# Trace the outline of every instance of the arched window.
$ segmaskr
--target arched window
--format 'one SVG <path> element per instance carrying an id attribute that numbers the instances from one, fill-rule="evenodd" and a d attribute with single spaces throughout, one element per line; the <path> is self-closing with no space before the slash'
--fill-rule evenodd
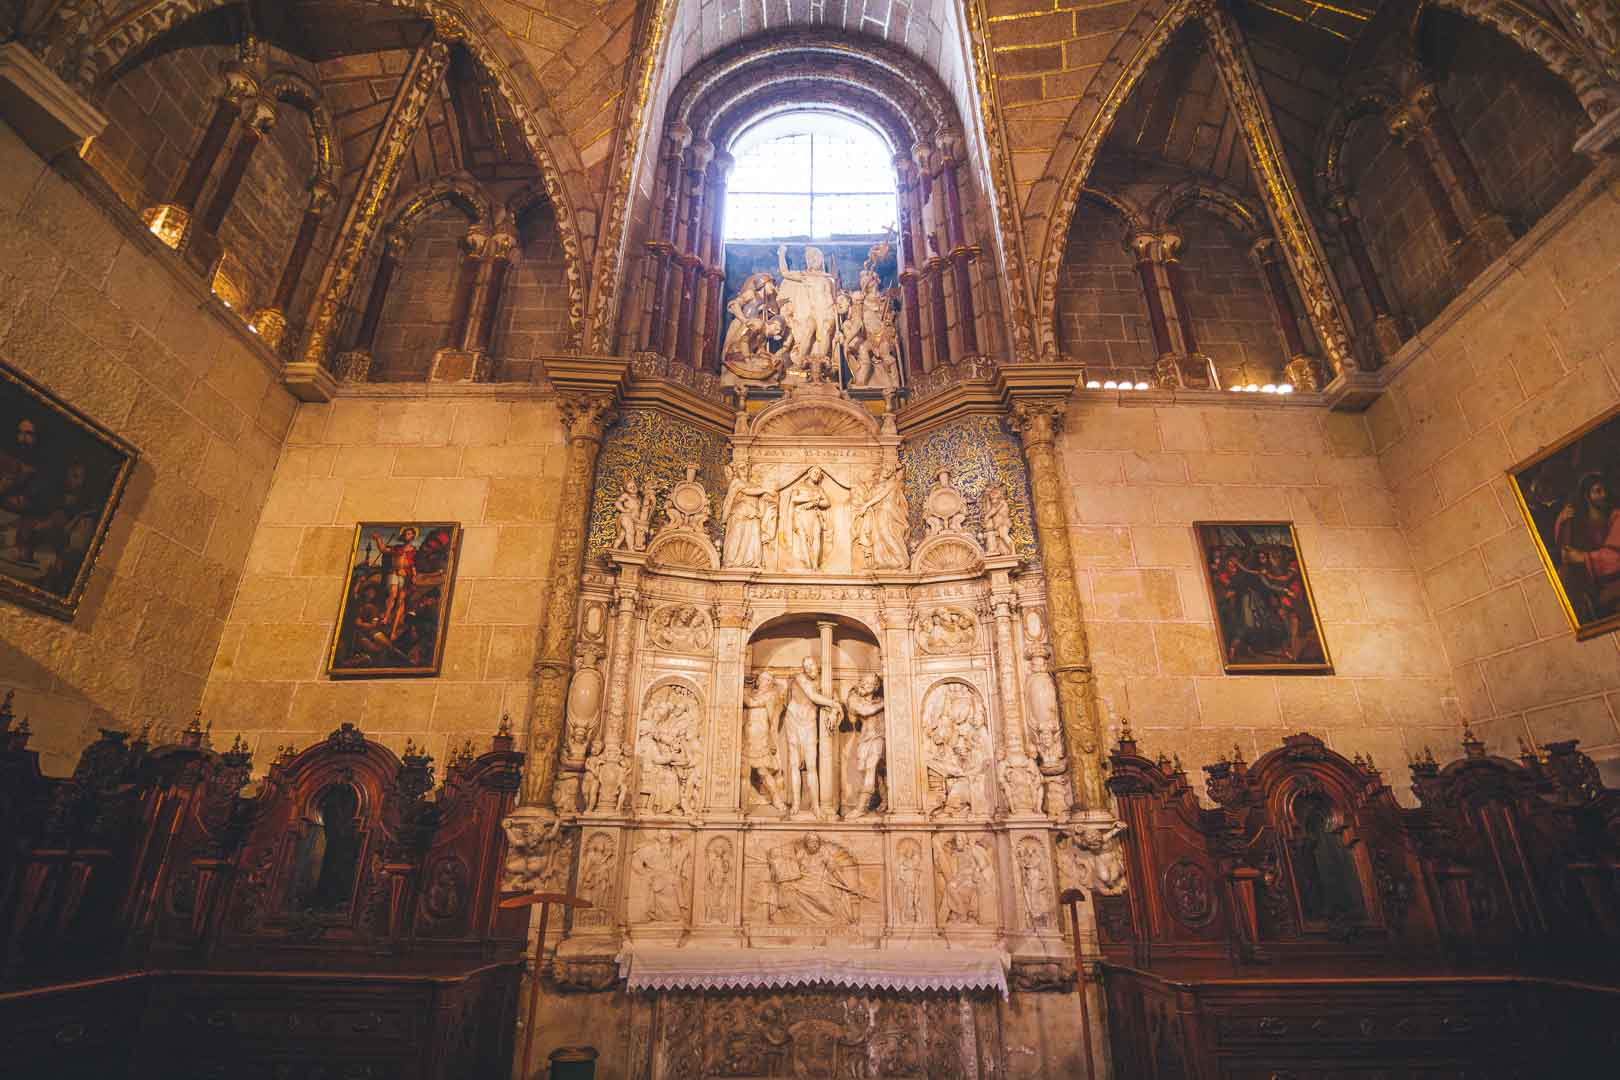
<path id="1" fill-rule="evenodd" d="M 735 163 L 728 185 L 725 214 L 725 240 L 754 241 L 788 238 L 876 237 L 896 226 L 895 176 L 890 148 L 874 130 L 853 120 L 829 113 L 797 112 L 770 118 L 746 130 L 732 147 Z"/>

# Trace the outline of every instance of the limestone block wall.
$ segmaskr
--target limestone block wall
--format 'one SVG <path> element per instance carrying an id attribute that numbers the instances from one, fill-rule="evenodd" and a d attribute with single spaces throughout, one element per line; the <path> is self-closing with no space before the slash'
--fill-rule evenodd
<path id="1" fill-rule="evenodd" d="M 1401 357 L 1407 364 L 1367 414 L 1369 430 L 1451 665 L 1462 706 L 1493 752 L 1515 752 L 1518 736 L 1543 742 L 1574 737 L 1595 755 L 1613 783 L 1620 766 L 1620 639 L 1615 634 L 1577 643 L 1560 608 L 1503 472 L 1620 402 L 1620 248 L 1620 201 L 1611 167 L 1585 183 L 1448 308 Z"/>
<path id="2" fill-rule="evenodd" d="M 1346 754 L 1371 753 L 1401 797 L 1407 797 L 1406 756 L 1426 743 L 1453 748 L 1460 730 L 1450 668 L 1364 418 L 1291 402 L 1168 405 L 1153 398 L 1082 392 L 1069 410 L 1061 440 L 1069 492 L 1070 537 L 1099 690 L 1104 707 L 1128 719 L 1148 753 L 1180 754 L 1194 784 L 1202 786 L 1201 768 L 1240 745 L 1246 757 L 1278 745 L 1283 734 L 1309 729 Z M 1192 522 L 1202 520 L 1293 520 L 1335 670 L 1332 676 L 1224 675 Z"/>
<path id="3" fill-rule="evenodd" d="M 137 728 L 147 723 L 183 726 L 197 707 L 295 404 L 273 375 L 275 361 L 202 284 L 93 178 L 83 188 L 46 167 L 4 124 L 0 128 L 0 357 L 134 444 L 142 454 L 75 619 L 70 624 L 0 602 L 0 690 L 16 689 L 16 710 L 30 719 L 46 771 L 65 774 L 98 726 Z"/>
<path id="4" fill-rule="evenodd" d="M 551 396 L 528 388 L 374 386 L 349 390 L 329 404 L 300 404 L 276 471 L 209 678 L 204 705 L 218 743 L 241 733 L 255 750 L 255 766 L 262 771 L 283 743 L 304 747 L 347 719 L 398 751 L 410 737 L 441 762 L 469 737 L 482 746 L 507 711 L 521 737 L 553 546 L 565 453 L 563 430 Z M 440 677 L 328 680 L 324 674 L 357 521 L 404 521 L 413 518 L 459 521 L 465 527 Z"/>

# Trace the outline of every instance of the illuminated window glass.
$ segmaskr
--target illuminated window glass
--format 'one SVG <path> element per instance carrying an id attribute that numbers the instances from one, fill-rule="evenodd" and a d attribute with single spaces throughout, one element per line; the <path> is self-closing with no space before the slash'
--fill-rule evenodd
<path id="1" fill-rule="evenodd" d="M 828 114 L 796 113 L 770 119 L 749 130 L 733 148 L 735 163 L 729 180 L 725 211 L 725 239 L 755 241 L 794 237 L 875 236 L 896 227 L 895 182 L 891 151 L 873 130 L 853 121 Z"/>

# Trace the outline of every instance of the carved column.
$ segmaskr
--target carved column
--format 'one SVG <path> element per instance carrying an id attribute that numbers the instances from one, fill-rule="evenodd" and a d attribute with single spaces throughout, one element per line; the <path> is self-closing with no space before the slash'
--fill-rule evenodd
<path id="1" fill-rule="evenodd" d="M 1289 383 L 1298 391 L 1313 392 L 1321 389 L 1316 374 L 1314 361 L 1308 352 L 1296 318 L 1286 280 L 1277 254 L 1275 241 L 1269 237 L 1262 237 L 1252 245 L 1250 253 L 1261 271 L 1278 329 L 1283 339 L 1288 358 L 1283 373 Z"/>
<path id="2" fill-rule="evenodd" d="M 995 649 L 1001 708 L 1004 719 L 1002 742 L 1004 756 L 1009 759 L 1025 756 L 1024 721 L 1018 681 L 1018 668 L 1012 622 L 1016 600 L 1007 582 L 997 580 L 989 603 L 994 625 Z"/>
<path id="3" fill-rule="evenodd" d="M 692 139 L 692 131 L 680 123 L 671 127 L 666 138 L 667 147 L 665 160 L 666 182 L 660 237 L 647 245 L 655 266 L 650 322 L 645 344 L 647 350 L 661 354 L 665 352 L 668 327 L 669 297 L 682 176 L 682 161 L 686 147 Z"/>
<path id="4" fill-rule="evenodd" d="M 526 757 L 522 803 L 541 804 L 550 799 L 564 721 L 567 687 L 572 668 L 581 576 L 594 469 L 604 433 L 616 416 L 611 395 L 602 394 L 562 399 L 561 414 L 569 433 L 565 480 L 558 513 L 559 529 L 551 565 L 546 616 L 535 671 L 535 686 L 527 722 Z"/>
<path id="5" fill-rule="evenodd" d="M 1389 131 L 1406 153 L 1411 167 L 1424 191 L 1426 200 L 1435 214 L 1444 240 L 1449 247 L 1461 241 L 1463 229 L 1445 189 L 1438 176 L 1436 165 L 1429 148 L 1420 136 L 1421 127 L 1408 109 L 1397 109 L 1386 118 Z"/>
<path id="6" fill-rule="evenodd" d="M 629 716 L 629 690 L 636 619 L 641 603 L 639 588 L 641 556 L 618 553 L 615 559 L 619 568 L 609 660 L 609 678 L 600 757 L 607 767 L 597 770 L 601 786 L 597 804 L 598 810 L 609 810 L 615 807 L 621 797 L 620 787 L 632 773 L 625 758 L 624 745 Z M 559 779 L 555 801 L 557 810 L 566 814 L 574 809 L 571 785 L 566 792 Z"/>
<path id="7" fill-rule="evenodd" d="M 1381 359 L 1388 363 L 1409 335 L 1409 329 L 1404 320 L 1395 314 L 1386 294 L 1380 277 L 1371 259 L 1370 252 L 1348 194 L 1344 189 L 1336 186 L 1328 189 L 1325 205 L 1336 220 L 1341 239 L 1360 279 L 1369 304 L 1373 312 L 1373 341 Z"/>
<path id="8" fill-rule="evenodd" d="M 698 284 L 705 260 L 703 252 L 707 245 L 704 212 L 705 180 L 709 163 L 713 156 L 713 146 L 706 141 L 698 141 L 690 150 L 692 164 L 688 172 L 689 196 L 687 219 L 681 263 L 682 272 L 676 342 L 676 356 L 689 365 L 695 366 L 694 329 L 697 320 L 699 295 Z"/>
<path id="9" fill-rule="evenodd" d="M 391 232 L 384 240 L 383 250 L 379 256 L 360 323 L 350 349 L 338 355 L 336 362 L 337 375 L 345 381 L 363 382 L 368 380 L 372 364 L 375 339 L 390 286 L 399 264 L 407 238 L 403 235 Z"/>
<path id="10" fill-rule="evenodd" d="M 142 218 L 151 230 L 170 248 L 179 250 L 189 236 L 192 218 L 205 186 L 246 103 L 258 95 L 258 83 L 250 71 L 240 63 L 233 61 L 221 66 L 221 73 L 226 85 L 217 101 L 201 140 L 169 201 L 143 210 Z"/>
<path id="11" fill-rule="evenodd" d="M 1306 307 L 1306 312 L 1334 375 L 1354 376 L 1358 370 L 1340 294 L 1311 219 L 1306 210 L 1247 46 L 1235 20 L 1219 0 L 1192 0 L 1192 10 L 1204 25 L 1211 54 L 1230 103 L 1244 133 L 1245 148 L 1277 236 Z"/>
<path id="12" fill-rule="evenodd" d="M 479 313 L 478 300 L 486 286 L 489 261 L 486 257 L 492 236 L 488 227 L 479 222 L 469 227 L 462 241 L 462 256 L 452 297 L 447 344 L 434 353 L 428 374 L 429 382 L 483 382 L 487 365 L 484 357 L 474 351 L 471 346 Z"/>
<path id="13" fill-rule="evenodd" d="M 486 246 L 484 276 L 473 307 L 478 313 L 473 322 L 473 334 L 469 348 L 488 356 L 505 287 L 519 247 L 519 239 L 512 227 L 508 226 L 494 232 Z"/>
<path id="14" fill-rule="evenodd" d="M 826 724 L 820 723 L 818 714 L 818 773 L 820 805 L 824 816 L 835 819 L 840 816 L 840 769 L 836 733 L 827 730 Z M 817 625 L 820 637 L 821 693 L 829 697 L 834 696 L 833 665 L 833 634 L 837 623 L 818 619 Z"/>
<path id="15" fill-rule="evenodd" d="M 1411 130 L 1427 155 L 1432 172 L 1461 225 L 1462 245 L 1456 252 L 1461 264 L 1457 269 L 1465 282 L 1514 242 L 1512 233 L 1505 218 L 1494 209 L 1473 163 L 1451 123 L 1449 114 L 1432 85 L 1425 83 L 1417 86 L 1410 94 L 1404 107 L 1398 111 L 1396 122 Z"/>
<path id="16" fill-rule="evenodd" d="M 903 588 L 886 591 L 880 618 L 883 662 L 886 675 L 883 686 L 886 716 L 885 735 L 885 756 L 889 787 L 888 810 L 890 814 L 919 815 L 922 811 L 922 798 L 918 787 L 917 764 L 920 753 L 913 725 L 900 719 L 912 716 L 912 686 L 907 674 L 911 671 L 913 643 L 907 595 Z"/>
<path id="17" fill-rule="evenodd" d="M 1179 370 L 1172 364 L 1166 371 L 1166 360 L 1173 361 L 1174 346 L 1171 341 L 1164 294 L 1165 284 L 1161 281 L 1160 262 L 1156 256 L 1159 243 L 1157 235 L 1145 232 L 1129 236 L 1128 247 L 1135 257 L 1135 264 L 1148 310 L 1153 341 L 1160 367 L 1159 380 L 1161 386 L 1179 386 Z"/>
<path id="18" fill-rule="evenodd" d="M 1104 805 L 1100 724 L 1092 685 L 1089 652 L 1067 531 L 1064 485 L 1055 444 L 1062 417 L 1062 400 L 1021 400 L 1015 403 L 1010 419 L 1022 438 L 1046 579 L 1049 619 L 1054 650 L 1060 713 L 1067 742 L 1078 809 L 1101 809 Z"/>
<path id="19" fill-rule="evenodd" d="M 901 250 L 899 279 L 902 292 L 902 303 L 906 337 L 905 359 L 908 370 L 914 377 L 924 372 L 922 317 L 918 294 L 917 247 L 914 234 L 916 225 L 916 172 L 910 158 L 904 154 L 896 154 L 893 159 L 897 175 L 898 217 Z"/>
<path id="20" fill-rule="evenodd" d="M 328 181 L 318 179 L 312 187 L 310 200 L 270 303 L 254 312 L 249 324 L 273 350 L 278 350 L 284 340 L 288 316 L 295 298 L 295 294 L 321 223 L 335 202 L 336 188 Z"/>
<path id="21" fill-rule="evenodd" d="M 723 224 L 724 220 L 724 203 L 728 177 L 734 165 L 734 157 L 724 152 L 715 155 L 709 167 L 707 203 L 709 207 L 707 238 L 702 275 L 705 290 L 701 308 L 704 314 L 702 339 L 693 362 L 698 369 L 719 372 L 720 328 L 723 313 L 725 272 Z"/>
<path id="22" fill-rule="evenodd" d="M 447 40 L 455 31 L 436 22 L 434 35 L 415 50 L 384 120 L 340 230 L 333 255 L 324 273 L 301 362 L 288 365 L 288 382 L 313 383 L 324 364 L 366 253 L 382 225 L 384 213 L 410 145 L 424 113 L 443 76 L 449 57 Z"/>
<path id="23" fill-rule="evenodd" d="M 948 135 L 940 138 L 941 173 L 940 180 L 945 198 L 945 216 L 949 263 L 952 269 L 962 358 L 975 357 L 979 354 L 972 276 L 969 266 L 979 251 L 966 242 L 958 181 L 957 160 L 962 144 L 958 136 Z"/>
<path id="24" fill-rule="evenodd" d="M 274 101 L 256 96 L 243 109 L 245 122 L 207 205 L 198 218 L 187 248 L 188 257 L 208 270 L 214 266 L 222 253 L 218 233 L 238 191 L 253 157 L 264 137 L 274 126 L 276 119 Z"/>

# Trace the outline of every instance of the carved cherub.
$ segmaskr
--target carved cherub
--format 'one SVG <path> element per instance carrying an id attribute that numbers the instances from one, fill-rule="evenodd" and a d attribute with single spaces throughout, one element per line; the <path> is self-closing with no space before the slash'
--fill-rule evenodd
<path id="1" fill-rule="evenodd" d="M 986 490 L 981 511 L 981 545 L 988 555 L 1012 555 L 1014 551 L 1011 535 L 1012 517 L 1005 485 L 996 484 Z"/>

